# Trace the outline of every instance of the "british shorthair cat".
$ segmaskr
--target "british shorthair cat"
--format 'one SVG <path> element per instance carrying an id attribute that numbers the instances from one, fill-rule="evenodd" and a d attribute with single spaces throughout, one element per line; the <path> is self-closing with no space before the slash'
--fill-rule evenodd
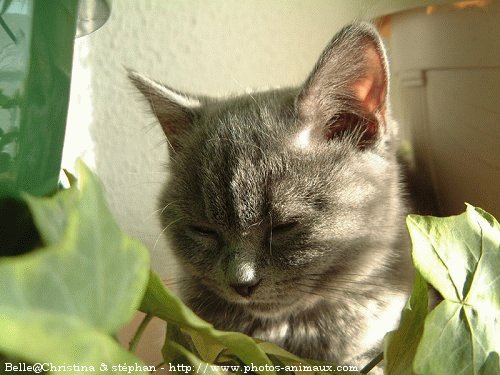
<path id="1" fill-rule="evenodd" d="M 397 326 L 413 277 L 405 219 L 407 213 L 398 158 L 398 124 L 392 119 L 388 97 L 389 74 L 384 48 L 375 27 L 365 23 L 355 23 L 343 28 L 327 46 L 310 75 L 301 87 L 275 90 L 249 95 L 219 99 L 181 93 L 134 72 L 129 73 L 130 79 L 145 97 L 163 129 L 170 147 L 168 179 L 161 197 L 162 221 L 169 243 L 182 267 L 182 298 L 196 313 L 219 329 L 239 331 L 277 344 L 299 356 L 361 367 L 380 352 L 384 335 Z"/>

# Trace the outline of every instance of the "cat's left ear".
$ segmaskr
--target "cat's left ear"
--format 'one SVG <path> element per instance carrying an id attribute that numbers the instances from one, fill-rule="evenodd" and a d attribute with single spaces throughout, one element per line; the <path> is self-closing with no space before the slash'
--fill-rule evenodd
<path id="1" fill-rule="evenodd" d="M 388 87 L 389 75 L 384 47 L 376 30 L 372 25 L 364 23 L 358 23 L 344 27 L 333 39 L 324 51 L 297 99 L 297 106 L 300 118 L 303 123 L 311 124 L 322 133 L 323 138 L 330 140 L 335 137 L 351 133 L 357 132 L 358 145 L 363 148 L 375 141 L 385 126 L 388 109 Z"/>
<path id="2" fill-rule="evenodd" d="M 181 93 L 150 79 L 143 75 L 129 69 L 128 77 L 147 100 L 153 113 L 157 118 L 166 136 L 171 147 L 176 151 L 181 147 L 179 140 L 183 134 L 187 132 L 190 128 L 199 108 L 202 106 L 201 99 Z"/>

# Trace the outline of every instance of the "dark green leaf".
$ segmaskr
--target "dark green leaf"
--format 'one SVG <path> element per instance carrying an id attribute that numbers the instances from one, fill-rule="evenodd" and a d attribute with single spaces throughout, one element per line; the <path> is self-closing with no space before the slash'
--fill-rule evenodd
<path id="1" fill-rule="evenodd" d="M 271 362 L 264 352 L 258 347 L 254 340 L 244 334 L 233 332 L 225 332 L 216 330 L 211 324 L 198 317 L 174 295 L 167 291 L 159 278 L 155 273 L 151 273 L 148 287 L 141 306 L 141 311 L 154 315 L 166 321 L 167 324 L 172 323 L 176 325 L 188 334 L 194 330 L 198 334 L 206 336 L 223 346 L 231 348 L 234 353 L 246 363 L 254 363 L 258 365 L 271 365 Z M 270 374 L 273 372 L 263 372 L 263 374 Z"/>
<path id="2" fill-rule="evenodd" d="M 175 325 L 173 334 L 167 338 L 163 351 L 165 362 L 178 359 L 177 354 L 183 354 L 187 358 L 186 351 L 189 346 L 184 339 L 179 337 L 179 331 L 187 334 L 200 357 L 202 365 L 213 364 L 222 365 L 226 360 L 233 364 L 250 365 L 265 369 L 258 374 L 275 374 L 273 364 L 280 363 L 287 365 L 331 366 L 334 370 L 336 367 L 330 364 L 302 359 L 272 344 L 253 339 L 241 333 L 218 331 L 212 325 L 199 318 L 175 296 L 166 289 L 157 274 L 151 273 L 148 287 L 141 306 L 143 312 L 154 315 L 167 322 L 167 333 L 169 325 Z M 197 363 L 194 358 L 188 358 L 191 363 Z M 332 373 L 343 374 L 340 370 Z M 353 375 L 356 372 L 348 372 Z"/>
<path id="3" fill-rule="evenodd" d="M 175 342 L 171 341 L 167 341 L 167 345 L 166 350 L 173 352 L 183 358 L 182 364 L 176 363 L 177 366 L 189 366 L 185 373 L 193 373 L 211 375 L 221 375 L 231 373 L 228 371 L 224 371 L 221 367 L 205 362 L 201 360 L 188 350 L 181 345 Z M 182 371 L 185 367 L 181 368 L 179 367 L 176 372 Z"/>
<path id="4" fill-rule="evenodd" d="M 385 345 L 384 352 L 384 366 L 385 374 L 390 375 L 407 375 L 412 374 L 412 367 L 415 354 L 422 335 L 425 320 L 428 310 L 428 291 L 427 284 L 418 272 L 417 273 L 414 282 L 412 293 L 402 313 L 400 324 L 398 329 L 387 334 L 384 340 Z"/>
<path id="5" fill-rule="evenodd" d="M 489 214 L 478 208 L 467 206 L 467 211 L 462 215 L 445 218 L 410 216 L 408 222 L 414 248 L 413 255 L 415 265 L 424 278 L 440 292 L 445 299 L 427 317 L 422 338 L 417 350 L 414 363 L 414 371 L 418 374 L 478 374 L 485 369 L 496 368 L 499 362 L 493 363 L 494 354 L 499 352 L 498 328 L 498 317 L 500 313 L 500 228 L 498 222 Z"/>

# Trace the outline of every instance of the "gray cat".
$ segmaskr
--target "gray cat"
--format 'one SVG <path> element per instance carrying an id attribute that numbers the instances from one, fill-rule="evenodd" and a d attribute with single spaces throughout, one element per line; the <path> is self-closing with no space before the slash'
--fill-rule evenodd
<path id="1" fill-rule="evenodd" d="M 185 302 L 199 315 L 220 329 L 238 331 L 276 343 L 299 356 L 361 367 L 381 351 L 384 334 L 396 326 L 409 291 L 413 274 L 404 220 L 406 213 L 397 158 L 397 125 L 391 118 L 388 96 L 388 72 L 384 48 L 375 29 L 370 24 L 358 23 L 343 28 L 328 45 L 303 86 L 223 99 L 187 96 L 132 71 L 129 77 L 146 98 L 162 127 L 170 145 L 169 180 L 161 197 L 162 219 L 170 243 L 182 267 L 182 295 Z"/>

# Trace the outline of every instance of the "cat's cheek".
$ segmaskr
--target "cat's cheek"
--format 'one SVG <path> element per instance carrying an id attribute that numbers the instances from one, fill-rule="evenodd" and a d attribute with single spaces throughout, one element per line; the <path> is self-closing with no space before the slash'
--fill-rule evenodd
<path id="1" fill-rule="evenodd" d="M 309 238 L 291 238 L 287 240 L 277 241 L 272 248 L 272 253 L 273 265 L 275 268 L 282 269 L 298 270 L 298 272 L 302 273 L 304 268 L 317 263 L 319 265 L 323 264 L 325 260 L 325 253 L 327 253 L 327 248 L 324 243 L 319 243 Z"/>
<path id="2" fill-rule="evenodd" d="M 204 252 L 205 253 L 215 253 L 219 247 L 219 244 L 217 240 L 213 238 L 207 237 L 191 237 L 190 241 L 192 248 L 200 250 Z"/>
<path id="3" fill-rule="evenodd" d="M 218 250 L 218 244 L 215 239 L 207 238 L 193 238 L 192 236 L 177 232 L 177 233 L 173 238 L 172 242 L 175 255 L 185 263 L 190 264 L 197 274 L 201 274 L 214 271 L 214 265 L 213 265 L 206 261 L 214 258 Z"/>

